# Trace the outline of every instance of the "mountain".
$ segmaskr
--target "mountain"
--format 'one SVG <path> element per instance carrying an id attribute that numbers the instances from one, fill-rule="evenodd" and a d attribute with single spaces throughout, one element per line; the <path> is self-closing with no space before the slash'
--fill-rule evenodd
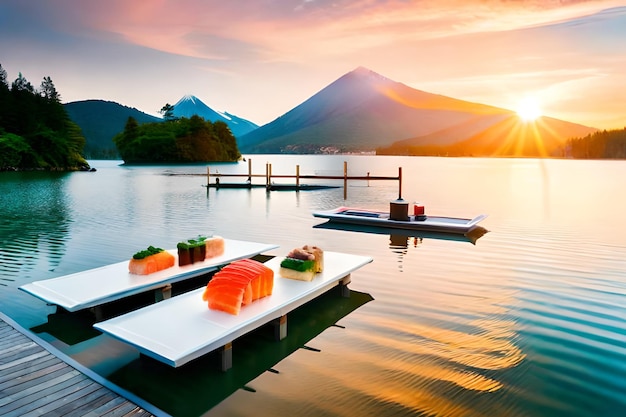
<path id="1" fill-rule="evenodd" d="M 124 130 L 128 117 L 133 117 L 139 124 L 163 121 L 162 119 L 144 113 L 134 108 L 127 107 L 114 102 L 101 100 L 83 100 L 64 104 L 64 107 L 72 121 L 80 127 L 86 140 L 84 154 L 87 159 L 118 159 L 119 155 L 116 147 L 112 140 L 114 136 Z"/>
<path id="2" fill-rule="evenodd" d="M 533 157 L 566 156 L 565 141 L 570 138 L 586 136 L 597 131 L 597 129 L 544 116 L 538 118 L 532 122 L 523 122 L 516 114 L 512 113 L 496 119 L 490 124 L 479 129 L 473 130 L 464 125 L 456 126 L 450 131 L 444 131 L 425 136 L 398 141 L 387 147 L 378 149 L 378 154 L 407 155 L 437 155 L 460 156 L 514 156 Z M 465 136 L 464 140 L 448 141 L 438 139 L 449 137 L 453 135 L 458 138 Z"/>
<path id="3" fill-rule="evenodd" d="M 239 138 L 238 142 L 241 153 L 308 153 L 373 151 L 380 148 L 400 149 L 416 143 L 420 145 L 447 146 L 466 141 L 469 148 L 474 144 L 489 147 L 486 143 L 499 138 L 495 134 L 506 136 L 502 129 L 507 127 L 512 128 L 506 121 L 520 120 L 515 112 L 487 105 L 460 100 L 415 89 L 394 81 L 363 67 L 359 67 L 341 77 L 295 108 L 271 122 Z M 554 119 L 544 118 L 551 122 L 546 130 L 551 133 L 550 153 L 555 144 L 561 144 L 572 135 L 585 135 L 595 129 Z M 395 147 L 396 142 L 407 141 Z"/>
<path id="4" fill-rule="evenodd" d="M 179 117 L 184 117 L 189 118 L 194 115 L 198 115 L 204 119 L 212 122 L 219 121 L 225 122 L 229 127 L 233 135 L 237 138 L 260 127 L 252 122 L 242 118 L 238 117 L 227 112 L 221 113 L 213 110 L 199 99 L 192 95 L 184 95 L 174 106 L 174 116 Z"/>

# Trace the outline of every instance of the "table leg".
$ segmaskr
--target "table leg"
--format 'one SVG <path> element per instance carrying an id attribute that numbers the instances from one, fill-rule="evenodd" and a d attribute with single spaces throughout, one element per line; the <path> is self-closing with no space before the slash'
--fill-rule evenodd
<path id="1" fill-rule="evenodd" d="M 342 278 L 339 282 L 340 292 L 341 296 L 345 298 L 349 298 L 350 296 L 350 290 L 348 286 L 348 285 L 351 281 L 351 275 L 349 274 Z"/>
<path id="2" fill-rule="evenodd" d="M 222 371 L 226 371 L 232 367 L 232 342 L 230 342 L 226 344 L 220 349 L 220 366 Z"/>
<path id="3" fill-rule="evenodd" d="M 274 323 L 274 327 L 275 339 L 278 341 L 283 340 L 287 335 L 287 315 L 284 315 L 274 320 L 273 325 Z"/>
<path id="4" fill-rule="evenodd" d="M 172 291 L 172 287 L 171 284 L 167 284 L 167 285 L 161 288 L 155 290 L 154 294 L 155 296 L 155 302 L 158 302 L 171 298 Z"/>

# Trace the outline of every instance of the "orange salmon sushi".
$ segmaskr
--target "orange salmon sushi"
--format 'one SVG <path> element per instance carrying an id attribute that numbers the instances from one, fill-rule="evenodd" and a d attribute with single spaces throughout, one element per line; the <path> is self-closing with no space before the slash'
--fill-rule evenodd
<path id="1" fill-rule="evenodd" d="M 210 309 L 223 311 L 234 315 L 238 315 L 242 306 L 250 303 L 257 299 L 270 294 L 273 286 L 273 270 L 259 262 L 245 259 L 230 263 L 224 267 L 214 275 L 207 285 L 202 295 L 202 299 L 207 302 Z"/>
<path id="2" fill-rule="evenodd" d="M 147 275 L 174 266 L 175 258 L 170 252 L 163 250 L 161 252 L 148 256 L 142 259 L 131 258 L 128 267 L 130 273 L 140 275 Z"/>

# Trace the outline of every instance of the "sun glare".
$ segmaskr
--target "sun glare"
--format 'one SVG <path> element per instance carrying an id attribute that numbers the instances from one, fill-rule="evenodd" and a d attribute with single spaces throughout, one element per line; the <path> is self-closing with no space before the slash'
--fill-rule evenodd
<path id="1" fill-rule="evenodd" d="M 542 115 L 541 113 L 541 109 L 537 101 L 533 98 L 529 97 L 524 97 L 518 104 L 516 112 L 521 119 L 527 122 L 531 122 L 535 120 Z"/>

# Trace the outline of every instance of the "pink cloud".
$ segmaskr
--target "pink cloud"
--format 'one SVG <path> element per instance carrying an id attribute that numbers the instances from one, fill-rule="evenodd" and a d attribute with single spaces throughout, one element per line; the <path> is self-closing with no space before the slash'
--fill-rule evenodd
<path id="1" fill-rule="evenodd" d="M 16 22 L 11 33 L 22 27 L 21 35 L 9 43 L 0 43 L 6 53 L 16 49 L 15 58 L 25 49 L 41 51 L 58 62 L 57 74 L 77 73 L 71 85 L 80 83 L 76 76 L 134 80 L 135 85 L 160 85 L 162 98 L 150 99 L 157 102 L 175 99 L 168 95 L 194 93 L 201 96 L 203 88 L 225 103 L 216 106 L 261 122 L 270 120 L 295 106 L 347 71 L 364 66 L 412 87 L 467 100 L 508 107 L 522 90 L 558 97 L 570 97 L 606 88 L 626 93 L 624 79 L 623 17 L 624 8 L 608 10 L 604 15 L 595 14 L 623 2 L 614 0 L 583 1 L 421 0 L 243 0 L 235 2 L 207 0 L 112 0 L 106 1 L 86 0 L 21 0 L 4 7 L 14 11 Z M 135 105 L 135 100 L 146 100 L 149 93 L 119 84 L 119 90 L 130 97 L 124 103 Z M 555 103 L 553 109 L 586 104 L 574 99 Z M 86 83 L 74 95 L 101 94 Z M 271 103 L 256 104 L 250 98 L 250 94 L 260 97 L 272 96 Z M 79 47 L 86 49 L 84 63 L 76 52 Z M 40 68 L 42 64 L 29 56 L 29 65 Z M 285 87 L 279 94 L 272 85 L 276 83 Z M 166 84 L 160 81 L 170 74 L 176 74 Z M 620 118 L 613 107 L 611 121 Z M 601 103 L 592 107 L 602 111 Z M 21 70 L 27 68 L 17 60 Z"/>

